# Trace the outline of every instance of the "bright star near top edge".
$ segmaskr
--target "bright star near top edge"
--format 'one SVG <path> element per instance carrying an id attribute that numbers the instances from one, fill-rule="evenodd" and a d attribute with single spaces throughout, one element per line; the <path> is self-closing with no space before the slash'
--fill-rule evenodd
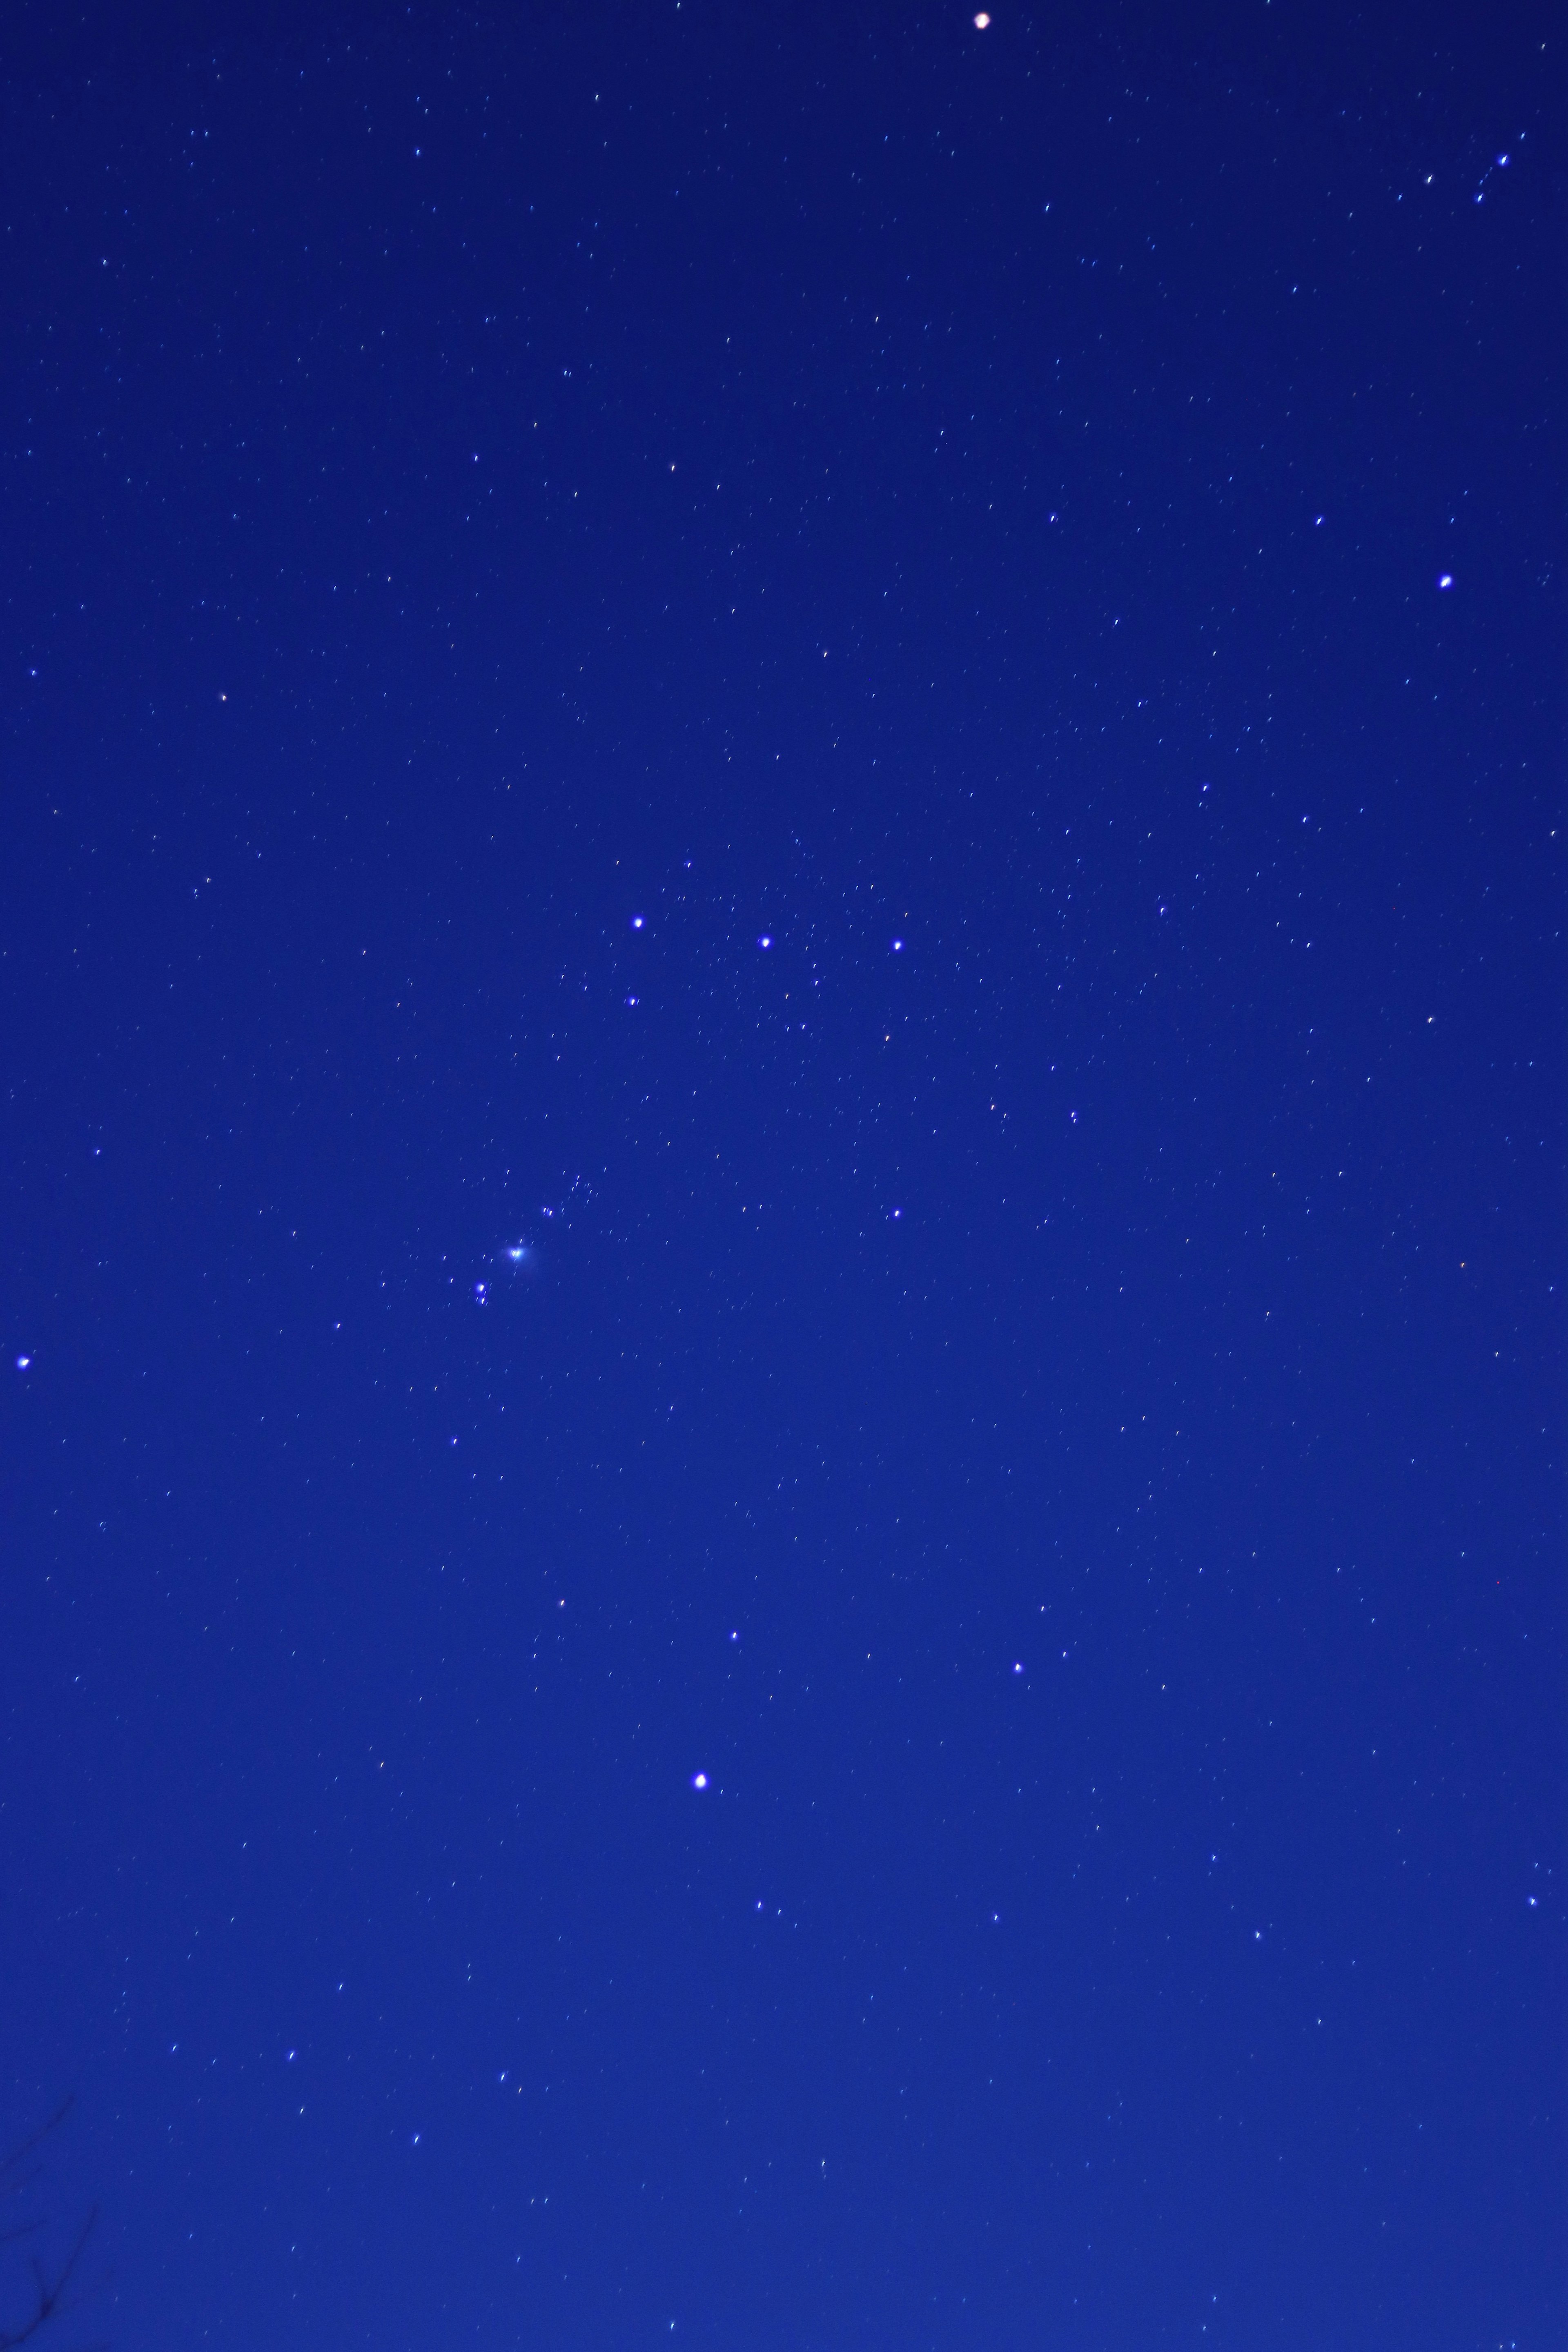
<path id="1" fill-rule="evenodd" d="M 975 28 L 983 31 L 990 26 L 991 17 L 987 12 L 982 11 L 974 15 L 973 21 Z"/>

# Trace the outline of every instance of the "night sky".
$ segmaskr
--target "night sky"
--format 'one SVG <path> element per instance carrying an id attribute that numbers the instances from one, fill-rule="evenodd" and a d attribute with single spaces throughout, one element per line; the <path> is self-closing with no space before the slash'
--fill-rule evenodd
<path id="1" fill-rule="evenodd" d="M 89 2305 L 50 2344 L 731 2352 L 1560 2347 L 1567 2338 L 1564 2095 L 1563 105 L 1553 10 L 1256 5 L 1181 9 L 677 5 L 470 9 L 16 11 L 2 70 L 0 1092 L 0 2122 L 11 2145 L 75 2095 L 33 2196 L 54 2242 L 94 2205 Z"/>

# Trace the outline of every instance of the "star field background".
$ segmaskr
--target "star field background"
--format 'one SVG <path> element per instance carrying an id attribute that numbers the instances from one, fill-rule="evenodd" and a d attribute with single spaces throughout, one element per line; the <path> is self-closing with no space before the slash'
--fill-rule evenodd
<path id="1" fill-rule="evenodd" d="M 100 2202 L 92 2328 L 124 2347 L 1542 2347 L 1563 2341 L 1561 90 L 1551 11 L 1112 13 L 660 5 L 15 19 L 5 71 L 4 1381 L 4 2055 L 0 2112 L 14 2140 L 74 2089 L 45 2200 L 58 2228 Z"/>

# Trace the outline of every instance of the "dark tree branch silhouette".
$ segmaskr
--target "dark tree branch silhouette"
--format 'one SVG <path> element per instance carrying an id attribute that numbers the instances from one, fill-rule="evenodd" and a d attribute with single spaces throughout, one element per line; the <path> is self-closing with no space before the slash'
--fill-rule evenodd
<path id="1" fill-rule="evenodd" d="M 51 2261 L 38 2251 L 37 2242 L 46 2225 L 40 2217 L 26 2218 L 0 2230 L 0 2352 L 13 2352 L 73 2307 L 73 2290 L 79 2286 L 81 2261 L 97 2220 L 96 2209 L 89 2213 L 64 2253 Z M 66 2119 L 73 2103 L 69 2098 L 27 2139 L 0 2159 L 0 2199 L 8 2204 L 25 2199 L 38 2180 L 38 2151 Z M 96 2347 L 80 2347 L 80 2352 L 96 2352 Z"/>

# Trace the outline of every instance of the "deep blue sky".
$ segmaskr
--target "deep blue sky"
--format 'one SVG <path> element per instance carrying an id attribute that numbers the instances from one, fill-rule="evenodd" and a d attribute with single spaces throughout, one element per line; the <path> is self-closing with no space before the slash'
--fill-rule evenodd
<path id="1" fill-rule="evenodd" d="M 668 0 L 642 8 L 18 16 L 4 65 L 0 1096 L 2 2121 L 15 2138 L 74 2090 L 45 2201 L 60 2223 L 99 2202 L 100 2326 L 121 2347 L 979 2348 L 1554 2347 L 1564 2341 L 1562 87 L 1552 11 L 1257 6 L 1209 12 L 792 8 Z"/>

